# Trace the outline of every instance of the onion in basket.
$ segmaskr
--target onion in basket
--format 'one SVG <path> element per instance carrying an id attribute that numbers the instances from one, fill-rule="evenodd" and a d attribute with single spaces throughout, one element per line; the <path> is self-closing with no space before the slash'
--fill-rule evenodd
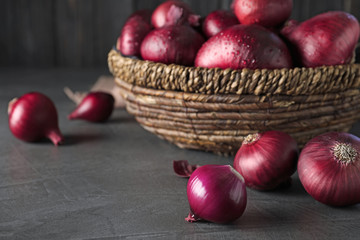
<path id="1" fill-rule="evenodd" d="M 195 66 L 199 67 L 214 68 L 220 68 L 224 69 L 228 68 L 237 69 L 249 68 L 250 69 L 265 68 L 269 69 L 292 68 L 292 59 L 289 51 L 286 45 L 278 35 L 263 27 L 255 24 L 253 25 L 236 25 L 226 29 L 225 30 L 210 38 L 200 49 L 196 57 Z"/>
<path id="2" fill-rule="evenodd" d="M 360 29 L 358 20 L 352 15 L 348 13 L 339 11 L 332 11 L 320 14 L 308 20 L 303 22 L 296 26 L 292 21 L 290 25 L 283 28 L 282 33 L 291 44 L 295 51 L 296 57 L 299 58 L 301 65 L 307 67 L 315 67 L 324 65 L 328 66 L 346 64 L 350 63 L 353 57 L 355 48 L 359 38 Z"/>
<path id="3" fill-rule="evenodd" d="M 127 20 L 123 28 L 122 29 L 121 34 L 118 39 L 116 47 L 123 55 L 128 56 L 135 56 L 140 57 L 140 49 L 141 43 L 145 37 L 153 28 L 150 21 L 151 15 L 151 11 L 145 10 L 141 10 L 132 14 Z"/>
<path id="4" fill-rule="evenodd" d="M 148 34 L 143 41 L 141 47 L 141 57 L 145 60 L 167 64 L 175 64 L 186 65 L 190 66 L 193 65 L 195 57 L 199 48 L 203 45 L 204 39 L 201 35 L 192 28 L 188 26 L 184 25 L 177 25 L 173 26 L 169 26 L 161 28 L 155 29 Z"/>

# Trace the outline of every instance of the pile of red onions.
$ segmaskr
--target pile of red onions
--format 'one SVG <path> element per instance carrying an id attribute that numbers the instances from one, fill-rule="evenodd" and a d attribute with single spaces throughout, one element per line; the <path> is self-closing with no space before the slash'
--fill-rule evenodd
<path id="1" fill-rule="evenodd" d="M 247 202 L 247 194 L 244 180 L 238 172 L 229 165 L 205 165 L 198 168 L 192 173 L 187 185 L 187 194 L 190 207 L 190 212 L 186 220 L 192 222 L 204 220 L 216 223 L 226 223 L 234 221 L 243 215 Z"/>
<path id="2" fill-rule="evenodd" d="M 8 110 L 9 118 L 9 127 L 14 136 L 24 141 L 34 142 L 46 138 L 50 139 L 55 145 L 57 145 L 63 142 L 63 137 L 59 129 L 58 122 L 58 115 L 55 106 L 50 98 L 39 92 L 30 92 L 17 99 L 12 100 L 9 104 Z"/>
<path id="3" fill-rule="evenodd" d="M 307 192 L 316 200 L 325 204 L 335 206 L 345 206 L 360 203 L 360 138 L 348 133 L 330 132 L 316 137 L 309 141 L 302 150 L 300 155 L 297 167 L 300 180 Z"/>
<path id="4" fill-rule="evenodd" d="M 287 181 L 296 170 L 297 159 L 298 155 L 298 147 L 296 141 L 289 135 L 280 131 L 267 131 L 267 132 L 248 135 L 243 142 L 234 159 L 234 167 L 244 178 L 247 186 L 258 190 L 272 190 Z"/>

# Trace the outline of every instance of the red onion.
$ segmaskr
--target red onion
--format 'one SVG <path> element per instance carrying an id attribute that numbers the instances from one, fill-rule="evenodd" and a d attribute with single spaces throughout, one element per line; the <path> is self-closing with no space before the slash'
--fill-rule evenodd
<path id="1" fill-rule="evenodd" d="M 160 28 L 165 26 L 180 25 L 187 23 L 193 26 L 198 26 L 199 22 L 200 16 L 194 14 L 190 7 L 185 3 L 179 0 L 168 0 L 158 6 L 154 11 L 152 15 L 151 22 L 155 28 Z"/>
<path id="2" fill-rule="evenodd" d="M 234 14 L 233 12 L 226 10 L 217 10 L 212 12 L 211 12 L 204 20 L 202 27 L 204 33 L 207 37 L 211 37 L 223 30 L 234 25 L 239 24 L 239 22 L 237 18 Z"/>
<path id="3" fill-rule="evenodd" d="M 40 140 L 44 138 L 49 138 L 56 146 L 64 140 L 58 126 L 58 116 L 57 111 L 52 101 L 48 97 L 41 93 L 35 92 L 30 92 L 17 99 L 13 99 L 9 104 L 8 112 L 9 116 L 9 127 L 14 136 L 22 140 L 31 142 Z"/>
<path id="4" fill-rule="evenodd" d="M 337 132 L 331 132 L 320 135 L 314 138 L 307 143 L 301 152 L 298 163 L 298 172 L 300 180 L 306 190 L 313 198 L 322 203 L 334 206 L 343 206 L 356 204 L 360 203 L 360 139 L 352 134 Z"/>
<path id="5" fill-rule="evenodd" d="M 148 33 L 152 30 L 151 21 L 151 11 L 145 10 L 141 10 L 134 13 L 129 17 L 125 23 L 117 42 L 116 48 L 125 56 L 135 56 L 140 57 L 140 47 L 142 41 Z"/>
<path id="6" fill-rule="evenodd" d="M 275 27 L 280 25 L 286 21 L 290 17 L 292 10 L 293 4 L 293 0 L 233 0 L 232 7 L 235 13 L 239 20 L 243 24 L 253 24 L 255 23 L 267 27 Z"/>
<path id="7" fill-rule="evenodd" d="M 173 169 L 176 175 L 180 176 L 181 177 L 190 177 L 193 172 L 198 168 L 201 166 L 197 165 L 190 165 L 187 160 L 176 160 L 178 161 L 173 161 Z"/>
<path id="8" fill-rule="evenodd" d="M 143 41 L 141 47 L 141 54 L 143 59 L 156 62 L 160 62 L 166 64 L 171 64 L 171 63 L 190 66 L 193 65 L 195 57 L 199 48 L 201 47 L 204 41 L 203 37 L 197 32 L 189 26 L 181 25 L 177 25 L 175 26 L 169 26 L 153 30 L 146 37 Z"/>
<path id="9" fill-rule="evenodd" d="M 81 119 L 92 122 L 103 122 L 107 120 L 110 116 L 113 111 L 114 107 L 114 98 L 111 94 L 103 92 L 97 91 L 99 92 L 90 92 L 80 103 L 77 107 L 67 118 L 71 120 L 76 119 Z"/>
<path id="10" fill-rule="evenodd" d="M 196 169 L 192 174 L 188 182 L 187 189 L 187 194 L 190 207 L 190 212 L 186 220 L 192 222 L 202 220 L 218 223 L 225 223 L 233 221 L 239 218 L 243 213 L 246 207 L 247 197 L 246 187 L 242 176 L 234 169 L 229 165 L 205 165 Z"/>
<path id="11" fill-rule="evenodd" d="M 354 55 L 355 48 L 359 38 L 360 32 L 359 22 L 354 16 L 348 13 L 339 11 L 333 11 L 318 15 L 308 20 L 301 23 L 296 26 L 292 25 L 285 27 L 281 32 L 290 43 L 294 49 L 295 53 L 299 59 L 302 66 L 309 67 L 315 67 L 325 65 L 338 65 L 350 63 Z"/>
<path id="12" fill-rule="evenodd" d="M 224 69 L 228 68 L 237 69 L 249 68 L 250 69 L 265 68 L 269 69 L 292 68 L 292 58 L 285 43 L 276 34 L 265 28 L 255 24 L 253 25 L 236 25 L 226 29 L 211 38 L 204 43 L 198 52 L 195 61 L 195 66 L 199 67 L 214 68 L 220 68 Z"/>
<path id="13" fill-rule="evenodd" d="M 277 131 L 267 131 L 267 132 L 248 135 L 244 140 L 234 159 L 234 167 L 244 178 L 247 186 L 258 190 L 271 190 L 276 188 L 287 181 L 296 170 L 297 159 L 298 155 L 298 147 L 296 141 L 289 135 L 283 132 Z"/>

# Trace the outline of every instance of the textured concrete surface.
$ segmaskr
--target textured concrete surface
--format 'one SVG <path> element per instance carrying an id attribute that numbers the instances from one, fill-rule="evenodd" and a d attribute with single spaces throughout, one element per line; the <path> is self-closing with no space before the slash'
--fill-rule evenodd
<path id="1" fill-rule="evenodd" d="M 0 108 L 2 112 L 0 121 L 0 239 L 180 239 L 359 239 L 360 229 L 360 205 L 343 208 L 332 208 L 317 202 L 308 195 L 302 187 L 296 174 L 293 177 L 293 186 L 289 189 L 270 192 L 260 192 L 248 189 L 248 204 L 244 214 L 239 220 L 231 224 L 223 225 L 208 223 L 189 223 L 184 220 L 188 212 L 186 189 L 187 180 L 174 175 L 172 168 L 172 160 L 186 159 L 195 164 L 232 164 L 232 158 L 219 156 L 208 153 L 180 149 L 146 131 L 124 110 L 116 110 L 110 121 L 104 124 L 94 124 L 81 121 L 68 121 L 66 117 L 76 106 L 63 94 L 63 87 L 67 86 L 75 90 L 87 90 L 101 74 L 107 74 L 107 70 L 46 70 L 0 69 Z M 8 101 L 29 91 L 39 91 L 47 95 L 54 101 L 59 113 L 60 128 L 67 142 L 57 148 L 48 141 L 37 143 L 25 143 L 13 137 L 8 127 L 6 111 Z M 360 136 L 360 126 L 358 123 L 351 131 Z"/>

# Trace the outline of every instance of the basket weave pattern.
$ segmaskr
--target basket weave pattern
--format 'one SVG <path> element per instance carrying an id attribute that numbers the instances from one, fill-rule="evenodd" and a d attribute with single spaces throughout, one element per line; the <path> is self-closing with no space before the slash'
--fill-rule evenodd
<path id="1" fill-rule="evenodd" d="M 241 144 L 244 137 L 251 133 L 273 130 L 285 131 L 294 137 L 301 147 L 314 136 L 329 131 L 348 131 L 354 123 L 360 119 L 360 68 L 359 64 L 313 68 L 301 68 L 274 70 L 228 70 L 187 67 L 176 65 L 167 65 L 123 57 L 116 50 L 111 50 L 108 59 L 109 68 L 115 77 L 115 81 L 120 87 L 120 93 L 126 101 L 126 107 L 129 113 L 134 115 L 139 123 L 147 130 L 183 148 L 196 149 L 229 155 L 235 154 Z"/>

